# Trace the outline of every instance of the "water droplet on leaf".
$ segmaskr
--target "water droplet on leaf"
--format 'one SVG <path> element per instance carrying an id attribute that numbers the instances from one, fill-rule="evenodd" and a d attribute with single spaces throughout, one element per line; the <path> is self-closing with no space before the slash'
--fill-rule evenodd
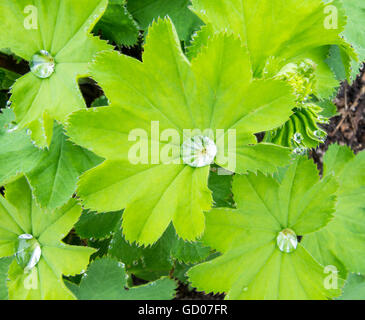
<path id="1" fill-rule="evenodd" d="M 30 68 L 33 74 L 42 79 L 48 78 L 54 73 L 55 67 L 55 62 L 54 58 L 50 55 L 50 53 L 44 50 L 41 50 L 41 51 L 35 54 L 30 62 Z"/>
<path id="2" fill-rule="evenodd" d="M 303 135 L 301 133 L 297 132 L 296 134 L 295 132 L 293 139 L 296 143 L 301 144 L 303 140 Z"/>
<path id="3" fill-rule="evenodd" d="M 18 237 L 18 245 L 16 249 L 16 260 L 20 267 L 22 267 L 26 273 L 33 269 L 39 261 L 41 256 L 41 248 L 38 242 L 32 235 L 28 234 L 23 234 Z"/>
<path id="4" fill-rule="evenodd" d="M 294 231 L 290 229 L 285 229 L 279 233 L 277 237 L 277 245 L 280 250 L 281 251 L 285 253 L 290 253 L 294 251 L 297 247 L 298 243 L 298 240 L 296 235 Z"/>
<path id="5" fill-rule="evenodd" d="M 318 123 L 323 124 L 328 124 L 329 122 L 328 118 L 324 117 L 320 115 L 319 115 L 317 119 Z"/>
<path id="6" fill-rule="evenodd" d="M 312 134 L 316 135 L 314 136 L 320 140 L 320 141 L 324 142 L 327 136 L 327 135 L 324 131 L 320 130 L 317 130 Z"/>
<path id="7" fill-rule="evenodd" d="M 213 163 L 217 153 L 217 148 L 214 142 L 209 138 L 205 136 L 198 135 L 188 139 L 184 142 L 182 146 L 181 151 L 182 158 L 184 163 L 192 167 L 202 167 L 210 165 Z"/>
<path id="8" fill-rule="evenodd" d="M 293 150 L 293 154 L 296 155 L 304 155 L 306 154 L 308 149 L 304 147 L 300 146 L 301 147 L 298 147 Z"/>
<path id="9" fill-rule="evenodd" d="M 7 130 L 8 133 L 11 133 L 16 131 L 17 129 L 18 131 L 18 126 L 15 124 L 17 123 L 11 122 L 9 123 L 5 126 Z"/>

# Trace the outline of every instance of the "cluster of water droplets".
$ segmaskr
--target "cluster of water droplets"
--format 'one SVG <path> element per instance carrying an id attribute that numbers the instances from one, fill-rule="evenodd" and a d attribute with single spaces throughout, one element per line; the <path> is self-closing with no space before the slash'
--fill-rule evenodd
<path id="1" fill-rule="evenodd" d="M 279 250 L 285 253 L 290 253 L 296 250 L 296 249 L 298 245 L 298 240 L 297 236 L 294 231 L 288 228 L 283 230 L 277 235 L 277 245 L 279 249 Z"/>
<path id="2" fill-rule="evenodd" d="M 31 62 L 30 60 L 30 66 L 31 72 L 39 78 L 44 79 L 48 78 L 54 73 L 55 69 L 55 60 L 49 52 L 45 50 L 42 50 L 33 55 Z"/>
<path id="3" fill-rule="evenodd" d="M 25 273 L 27 273 L 33 269 L 38 263 L 41 257 L 42 250 L 40 245 L 36 239 L 30 234 L 23 234 L 18 237 L 18 242 L 15 257 L 18 264 L 21 268 L 23 268 Z"/>
<path id="4" fill-rule="evenodd" d="M 293 154 L 296 155 L 304 155 L 307 153 L 308 149 L 303 143 L 304 142 L 304 138 L 302 134 L 300 132 L 296 132 L 293 136 L 292 138 L 293 150 Z"/>
<path id="5" fill-rule="evenodd" d="M 181 156 L 184 163 L 192 167 L 203 167 L 211 165 L 213 163 L 217 153 L 217 149 L 216 145 L 213 140 L 208 137 L 200 135 L 197 135 L 185 140 L 181 148 Z"/>

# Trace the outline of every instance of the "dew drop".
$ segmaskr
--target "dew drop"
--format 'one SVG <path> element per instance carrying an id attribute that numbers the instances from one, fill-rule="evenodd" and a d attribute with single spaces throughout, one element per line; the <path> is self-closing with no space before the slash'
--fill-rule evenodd
<path id="1" fill-rule="evenodd" d="M 7 131 L 9 133 L 10 133 L 14 132 L 18 130 L 18 126 L 15 123 L 11 122 L 10 123 L 6 125 Z"/>
<path id="2" fill-rule="evenodd" d="M 302 134 L 298 132 L 296 134 L 295 132 L 293 139 L 296 143 L 301 144 L 303 140 L 304 139 Z"/>
<path id="3" fill-rule="evenodd" d="M 325 132 L 321 130 L 317 130 L 313 132 L 313 133 L 317 139 L 318 138 L 320 141 L 324 142 L 326 138 L 326 136 L 327 136 Z"/>
<path id="4" fill-rule="evenodd" d="M 306 154 L 308 149 L 302 146 L 301 146 L 299 147 L 298 147 L 293 150 L 293 154 L 296 155 L 304 155 Z"/>
<path id="5" fill-rule="evenodd" d="M 33 238 L 33 236 L 29 234 L 23 234 L 18 237 L 18 244 L 16 250 L 16 260 L 19 266 L 23 268 L 26 273 L 32 270 L 36 266 L 40 259 L 41 255 L 41 248 L 37 240 Z"/>
<path id="6" fill-rule="evenodd" d="M 287 228 L 280 232 L 277 237 L 277 245 L 280 250 L 281 251 L 285 253 L 290 253 L 294 251 L 297 248 L 298 242 L 297 236 L 293 230 Z"/>
<path id="7" fill-rule="evenodd" d="M 30 68 L 33 74 L 42 79 L 48 78 L 54 73 L 55 67 L 55 62 L 54 58 L 50 55 L 50 53 L 44 50 L 41 50 L 33 56 L 31 61 L 30 62 Z"/>
<path id="8" fill-rule="evenodd" d="M 211 165 L 213 163 L 217 153 L 217 148 L 214 142 L 209 138 L 205 136 L 197 135 L 185 141 L 182 146 L 181 151 L 182 158 L 184 163 L 192 167 L 203 167 Z"/>
<path id="9" fill-rule="evenodd" d="M 329 122 L 330 121 L 326 118 L 320 115 L 317 117 L 317 122 L 321 124 L 328 124 Z"/>

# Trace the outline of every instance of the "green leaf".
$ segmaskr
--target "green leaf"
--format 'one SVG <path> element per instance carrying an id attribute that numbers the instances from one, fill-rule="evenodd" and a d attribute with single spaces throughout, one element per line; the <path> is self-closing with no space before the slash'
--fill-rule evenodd
<path id="1" fill-rule="evenodd" d="M 24 130 L 20 131 L 15 131 L 16 127 L 14 113 L 9 109 L 4 109 L 0 115 L 0 184 L 6 184 L 24 172 L 30 171 L 38 162 L 43 153 L 32 144 L 30 138 Z"/>
<path id="2" fill-rule="evenodd" d="M 342 173 L 347 163 L 355 158 L 354 154 L 350 147 L 346 146 L 341 146 L 337 144 L 331 144 L 328 149 L 323 158 L 324 176 L 331 174 L 338 176 Z"/>
<path id="3" fill-rule="evenodd" d="M 342 2 L 347 16 L 347 24 L 345 30 L 343 34 L 345 39 L 351 44 L 357 53 L 360 63 L 365 62 L 365 28 L 363 22 L 365 19 L 365 5 L 363 1 L 359 0 L 354 0 L 352 1 L 346 0 Z M 359 72 L 359 62 L 352 60 L 352 80 Z"/>
<path id="4" fill-rule="evenodd" d="M 218 148 L 217 163 L 231 171 L 241 172 L 262 170 L 266 172 L 275 171 L 277 166 L 286 165 L 289 160 L 287 148 L 266 144 L 256 144 L 255 133 L 275 128 L 287 120 L 290 115 L 294 99 L 288 86 L 279 80 L 253 80 L 248 55 L 238 39 L 224 35 L 220 35 L 211 40 L 206 50 L 190 64 L 183 54 L 176 32 L 171 22 L 168 18 L 153 24 L 149 31 L 142 62 L 114 52 L 100 53 L 91 69 L 93 77 L 102 87 L 111 103 L 109 107 L 84 110 L 75 113 L 69 118 L 68 133 L 74 142 L 107 159 L 103 164 L 83 175 L 80 179 L 78 193 L 86 208 L 101 212 L 106 211 L 116 211 L 126 208 L 123 218 L 123 229 L 128 241 L 146 245 L 156 242 L 172 221 L 177 233 L 183 240 L 194 241 L 204 232 L 204 211 L 210 210 L 212 203 L 211 192 L 207 185 L 210 167 L 194 168 L 182 163 L 179 154 L 174 156 L 178 163 L 169 164 L 159 161 L 155 165 L 148 157 L 147 164 L 132 164 L 129 158 L 130 149 L 137 143 L 127 138 L 133 129 L 139 128 L 146 131 L 148 145 L 158 145 L 161 151 L 166 146 L 180 150 L 184 129 L 223 130 L 224 134 L 217 134 L 216 143 L 221 143 L 231 131 L 237 134 L 237 147 L 230 143 L 227 149 Z M 152 125 L 151 120 L 158 122 L 160 132 L 173 129 L 179 138 L 179 142 L 164 142 L 148 136 Z M 223 162 L 228 151 L 229 158 L 237 156 L 235 163 Z"/>
<path id="5" fill-rule="evenodd" d="M 331 100 L 327 99 L 328 100 L 316 101 L 316 102 L 322 109 L 320 115 L 326 118 L 331 118 L 337 115 L 338 114 L 337 109 L 337 107 Z"/>
<path id="6" fill-rule="evenodd" d="M 1 184 L 5 184 L 15 179 L 21 174 L 25 174 L 32 188 L 33 193 L 39 205 L 44 208 L 53 209 L 60 207 L 68 201 L 76 190 L 76 182 L 81 174 L 91 168 L 101 163 L 101 159 L 93 154 L 89 151 L 82 148 L 71 143 L 64 134 L 62 126 L 55 123 L 54 128 L 54 132 L 50 148 L 45 150 L 40 150 L 33 145 L 25 130 L 18 131 L 14 130 L 14 114 L 7 108 L 0 117 L 0 181 Z"/>
<path id="7" fill-rule="evenodd" d="M 365 300 L 365 276 L 354 274 L 349 274 L 348 278 L 347 278 L 345 286 L 343 290 L 343 294 L 337 299 L 340 300 Z"/>
<path id="8" fill-rule="evenodd" d="M 7 90 L 12 86 L 16 79 L 18 79 L 20 75 L 18 74 L 2 68 L 0 68 L 0 90 Z"/>
<path id="9" fill-rule="evenodd" d="M 66 245 L 61 241 L 68 233 L 81 214 L 81 209 L 73 199 L 60 209 L 49 212 L 44 211 L 38 207 L 32 197 L 30 188 L 25 178 L 22 178 L 6 186 L 6 196 L 0 198 L 0 257 L 6 257 L 15 254 L 18 243 L 18 236 L 30 233 L 39 244 L 41 248 L 41 256 L 39 262 L 28 272 L 21 267 L 14 258 L 9 270 L 9 279 L 8 286 L 10 299 L 20 300 L 27 299 L 35 300 L 40 299 L 74 299 L 73 295 L 65 286 L 62 280 L 62 275 L 75 275 L 81 273 L 85 269 L 94 250 L 90 248 Z"/>
<path id="10" fill-rule="evenodd" d="M 349 272 L 358 273 L 365 273 L 365 259 L 363 253 L 365 249 L 365 196 L 365 174 L 363 169 L 365 165 L 365 152 L 361 152 L 355 157 L 347 147 L 339 147 L 337 144 L 330 147 L 325 158 L 325 174 L 329 174 L 334 173 L 339 181 L 340 187 L 338 193 L 338 199 L 334 215 L 334 219 L 323 229 L 305 238 L 303 244 L 313 255 L 318 261 L 324 265 L 331 265 L 335 266 L 343 277 Z"/>
<path id="11" fill-rule="evenodd" d="M 61 206 L 67 202 L 75 191 L 78 178 L 82 173 L 95 166 L 101 163 L 102 159 L 96 156 L 91 152 L 73 144 L 68 139 L 64 134 L 63 129 L 60 125 L 55 124 L 53 138 L 49 150 L 45 151 L 35 167 L 24 173 L 28 179 L 38 203 L 43 207 L 53 209 Z"/>
<path id="12" fill-rule="evenodd" d="M 173 298 L 175 294 L 176 284 L 173 280 L 165 278 L 145 285 L 129 288 L 127 288 L 127 275 L 124 268 L 124 265 L 110 258 L 101 258 L 91 263 L 87 271 L 84 275 L 82 279 L 79 287 L 72 286 L 71 288 L 78 299 L 83 300 L 169 300 Z"/>
<path id="13" fill-rule="evenodd" d="M 132 46 L 136 44 L 138 40 L 139 32 L 139 28 L 137 24 L 133 19 L 131 15 L 128 11 L 125 4 L 125 0 L 110 0 L 106 11 L 99 22 L 95 25 L 94 32 L 95 33 L 100 30 L 103 36 L 103 37 L 116 43 L 117 45 Z"/>
<path id="14" fill-rule="evenodd" d="M 265 141 L 292 148 L 295 154 L 297 150 L 301 154 L 309 149 L 318 147 L 320 144 L 324 143 L 327 136 L 327 133 L 321 128 L 320 123 L 328 123 L 329 120 L 320 115 L 322 109 L 318 105 L 311 103 L 307 103 L 305 104 L 301 104 L 300 107 L 294 109 L 294 113 L 286 123 L 281 127 L 266 134 Z"/>
<path id="15" fill-rule="evenodd" d="M 13 258 L 11 257 L 8 257 L 4 258 L 0 258 L 0 300 L 8 300 L 8 291 L 7 284 L 8 276 L 8 272 L 11 262 L 12 264 Z"/>
<path id="16" fill-rule="evenodd" d="M 13 53 L 30 62 L 33 56 L 42 50 L 46 50 L 54 58 L 56 63 L 54 72 L 48 79 L 41 79 L 31 72 L 18 79 L 12 89 L 11 101 L 20 130 L 26 127 L 32 129 L 32 138 L 42 147 L 50 144 L 52 131 L 46 127 L 53 126 L 53 120 L 64 122 L 68 114 L 86 106 L 78 87 L 77 79 L 88 75 L 87 66 L 97 52 L 111 48 L 107 44 L 89 33 L 106 8 L 108 0 L 90 0 L 70 1 L 56 0 L 52 1 L 44 0 L 3 0 L 0 5 L 0 28 L 8 31 L 0 38 L 0 47 L 10 48 Z"/>
<path id="17" fill-rule="evenodd" d="M 232 207 L 234 203 L 233 198 L 232 189 L 232 185 L 233 175 L 229 174 L 224 175 L 220 174 L 219 168 L 214 168 L 215 170 L 211 170 L 209 177 L 208 186 L 212 190 L 213 200 L 216 207 Z"/>
<path id="18" fill-rule="evenodd" d="M 173 267 L 175 260 L 185 263 L 197 263 L 206 259 L 210 253 L 210 249 L 199 242 L 190 243 L 178 238 L 174 230 L 171 225 L 165 232 L 163 236 L 153 245 L 146 248 L 141 248 L 134 244 L 129 244 L 125 239 L 119 227 L 116 229 L 115 233 L 110 243 L 109 254 L 125 264 L 128 271 L 145 280 L 152 280 L 168 274 Z"/>
<path id="19" fill-rule="evenodd" d="M 219 0 L 215 1 L 205 0 L 193 0 L 193 9 L 206 24 L 211 24 L 215 31 L 227 30 L 241 36 L 242 41 L 248 48 L 253 64 L 253 69 L 256 76 L 261 74 L 269 57 L 274 57 L 282 59 L 287 63 L 291 60 L 314 48 L 334 44 L 343 44 L 343 40 L 339 35 L 344 29 L 345 21 L 343 9 L 338 2 L 325 4 L 320 0 L 310 0 L 305 2 L 298 0 L 283 1 L 279 0 L 266 0 L 258 2 L 254 0 Z M 325 9 L 326 5 L 336 5 L 338 12 L 338 25 L 333 28 L 326 28 L 324 21 L 329 20 Z"/>
<path id="20" fill-rule="evenodd" d="M 166 16 L 170 17 L 176 27 L 180 40 L 188 42 L 193 32 L 197 30 L 202 24 L 201 20 L 187 8 L 190 4 L 190 0 L 176 0 L 172 1 L 168 0 L 157 0 L 153 1 L 145 0 L 127 0 L 128 9 L 132 15 L 138 22 L 142 29 L 146 31 L 153 21 Z"/>
<path id="21" fill-rule="evenodd" d="M 85 211 L 81 216 L 79 221 L 76 223 L 75 228 L 76 231 L 79 236 L 84 239 L 103 239 L 111 236 L 116 227 L 121 220 L 122 212 L 116 212 L 98 213 Z"/>
<path id="22" fill-rule="evenodd" d="M 291 229 L 298 236 L 305 236 L 326 225 L 331 217 L 335 201 L 334 193 L 337 187 L 333 178 L 320 180 L 314 162 L 303 159 L 299 159 L 289 167 L 281 183 L 272 178 L 260 174 L 256 175 L 252 174 L 234 177 L 233 191 L 238 209 L 214 209 L 207 214 L 207 227 L 203 242 L 224 254 L 213 260 L 194 267 L 187 272 L 193 287 L 201 291 L 219 293 L 227 292 L 227 299 L 325 299 L 340 295 L 340 290 L 327 290 L 324 286 L 325 275 L 322 266 L 316 262 L 303 246 L 299 242 L 292 252 L 287 253 L 278 248 L 277 239 L 280 232 L 286 229 Z"/>

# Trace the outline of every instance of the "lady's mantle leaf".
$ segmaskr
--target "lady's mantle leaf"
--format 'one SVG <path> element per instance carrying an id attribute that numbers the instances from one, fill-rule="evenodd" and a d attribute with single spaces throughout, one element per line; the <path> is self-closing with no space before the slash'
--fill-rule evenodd
<path id="1" fill-rule="evenodd" d="M 67 234 L 80 216 L 81 209 L 73 199 L 62 208 L 51 212 L 45 212 L 37 206 L 32 197 L 31 191 L 25 178 L 22 178 L 6 187 L 6 198 L 0 197 L 0 257 L 6 257 L 14 254 L 18 245 L 18 236 L 26 234 L 30 234 L 37 240 L 41 248 L 41 257 L 39 261 L 30 273 L 26 273 L 14 259 L 9 270 L 9 279 L 8 286 L 10 299 L 74 299 L 73 294 L 67 290 L 62 280 L 62 275 L 75 275 L 81 273 L 85 269 L 94 250 L 90 248 L 66 245 L 61 241 Z"/>
<path id="2" fill-rule="evenodd" d="M 133 18 L 126 8 L 125 0 L 110 0 L 106 11 L 101 19 L 94 28 L 94 32 L 98 32 L 100 30 L 104 38 L 113 41 L 118 45 L 131 46 L 136 44 L 138 40 L 139 32 L 139 28 L 137 24 L 133 19 Z"/>
<path id="3" fill-rule="evenodd" d="M 176 284 L 173 280 L 165 278 L 142 286 L 127 288 L 127 276 L 123 264 L 109 258 L 102 258 L 91 263 L 87 271 L 84 275 L 79 286 L 71 285 L 68 287 L 72 290 L 79 300 L 171 300 L 175 294 Z"/>
<path id="4" fill-rule="evenodd" d="M 146 280 L 152 280 L 164 275 L 168 275 L 174 265 L 174 261 L 178 261 L 182 263 L 197 263 L 205 260 L 210 255 L 210 249 L 199 242 L 190 243 L 178 238 L 172 226 L 169 226 L 161 238 L 153 245 L 146 248 L 141 248 L 133 244 L 129 244 L 125 239 L 119 227 L 117 228 L 111 241 L 108 253 L 112 256 L 123 262 L 126 266 L 127 271 L 134 274 L 139 277 Z"/>
<path id="5" fill-rule="evenodd" d="M 365 276 L 360 275 L 356 274 L 349 274 L 349 275 L 346 281 L 346 284 L 343 290 L 343 294 L 341 296 L 338 300 L 365 300 Z"/>
<path id="6" fill-rule="evenodd" d="M 146 0 L 128 0 L 127 4 L 128 8 L 132 15 L 139 23 L 142 29 L 146 31 L 151 23 L 155 20 L 169 16 L 176 27 L 179 38 L 183 41 L 189 42 L 192 33 L 198 29 L 203 24 L 201 20 L 192 12 L 187 8 L 190 4 L 190 0 L 156 0 L 152 1 Z"/>
<path id="7" fill-rule="evenodd" d="M 365 5 L 364 1 L 360 0 L 346 0 L 342 2 L 347 16 L 347 24 L 343 33 L 344 37 L 353 47 L 358 55 L 360 61 L 357 61 L 350 56 L 345 54 L 347 53 L 342 51 L 342 55 L 343 67 L 346 72 L 351 72 L 351 76 L 346 75 L 350 80 L 354 80 L 358 74 L 362 64 L 365 60 L 365 28 L 363 23 L 365 19 Z M 336 63 L 340 63 L 341 59 Z M 351 70 L 347 70 L 350 66 Z M 335 65 L 330 65 L 335 68 Z M 346 77 L 342 77 L 343 80 Z M 359 67 L 359 62 L 361 64 Z"/>
<path id="8" fill-rule="evenodd" d="M 79 220 L 75 225 L 75 229 L 78 235 L 83 239 L 103 239 L 111 236 L 113 233 L 116 227 L 121 222 L 122 212 L 114 212 L 98 213 L 85 211 L 81 216 Z"/>
<path id="9" fill-rule="evenodd" d="M 101 163 L 102 159 L 96 156 L 91 152 L 73 144 L 65 135 L 61 126 L 55 123 L 53 138 L 49 150 L 45 151 L 35 167 L 30 171 L 24 172 L 33 190 L 34 196 L 41 207 L 51 209 L 58 208 L 67 202 L 75 191 L 78 178 L 81 174 Z"/>
<path id="10" fill-rule="evenodd" d="M 280 232 L 288 228 L 294 231 L 297 236 L 304 236 L 326 225 L 331 216 L 335 202 L 335 193 L 337 186 L 333 178 L 328 178 L 320 180 L 314 164 L 310 161 L 300 159 L 290 166 L 280 184 L 272 178 L 261 175 L 235 176 L 233 189 L 238 209 L 213 209 L 207 216 L 207 227 L 203 242 L 222 252 L 222 256 L 192 268 L 188 273 L 192 285 L 199 290 L 210 292 L 227 292 L 227 299 L 323 299 L 332 297 L 340 294 L 340 290 L 327 290 L 324 286 L 325 275 L 322 266 L 318 264 L 299 242 L 293 252 L 288 253 L 280 250 L 277 244 L 277 237 Z"/>
<path id="11" fill-rule="evenodd" d="M 345 22 L 342 9 L 337 2 L 337 20 L 331 20 L 326 6 L 334 3 L 325 4 L 320 0 L 310 0 L 306 1 L 298 0 L 283 1 L 279 0 L 265 0 L 259 2 L 255 0 L 192 0 L 194 10 L 204 22 L 211 25 L 217 31 L 227 30 L 241 36 L 242 41 L 247 45 L 253 64 L 253 70 L 256 75 L 261 75 L 268 58 L 273 57 L 288 61 L 315 48 L 332 44 L 341 44 L 345 43 L 339 35 L 343 30 Z"/>
<path id="12" fill-rule="evenodd" d="M 12 95 L 11 99 L 19 128 L 29 127 L 32 131 L 32 138 L 41 146 L 49 145 L 51 138 L 54 119 L 64 123 L 67 114 L 86 106 L 78 87 L 77 79 L 88 74 L 87 65 L 98 51 L 110 48 L 107 44 L 89 33 L 106 8 L 108 0 L 81 0 L 77 1 L 69 0 L 3 0 L 0 4 L 0 28 L 5 31 L 0 40 L 0 47 L 10 48 L 14 53 L 27 61 L 31 61 L 33 56 L 42 50 L 46 50 L 55 60 L 55 71 L 49 78 L 45 79 L 38 78 L 35 74 L 29 73 L 17 80 L 12 89 Z"/>
<path id="13" fill-rule="evenodd" d="M 365 152 L 362 152 L 355 157 L 349 148 L 332 145 L 324 158 L 325 174 L 335 173 L 340 185 L 338 192 L 338 200 L 333 220 L 324 228 L 313 234 L 305 238 L 303 244 L 314 256 L 318 261 L 324 265 L 335 265 L 343 277 L 348 272 L 365 274 L 365 173 L 364 169 L 365 165 Z"/>
<path id="14" fill-rule="evenodd" d="M 30 184 L 37 202 L 42 208 L 53 209 L 63 206 L 69 200 L 76 189 L 76 183 L 79 176 L 84 172 L 100 163 L 101 159 L 93 154 L 89 151 L 75 145 L 67 140 L 68 138 L 64 135 L 62 126 L 55 123 L 52 141 L 49 150 L 40 150 L 31 143 L 30 137 L 26 134 L 25 130 L 13 131 L 14 114 L 7 108 L 0 117 L 0 184 L 4 185 L 12 180 L 16 179 L 19 174 L 25 174 Z"/>
<path id="15" fill-rule="evenodd" d="M 18 131 L 14 130 L 16 127 L 14 113 L 9 109 L 4 109 L 0 115 L 0 184 L 2 185 L 8 183 L 18 175 L 31 170 L 38 162 L 42 155 L 42 151 L 35 147 L 31 142 L 29 137 L 24 130 Z"/>
<path id="16" fill-rule="evenodd" d="M 69 120 L 68 133 L 73 141 L 108 159 L 104 163 L 81 177 L 78 192 L 86 207 L 98 211 L 116 211 L 126 208 L 123 218 L 123 227 L 127 240 L 141 244 L 151 244 L 157 241 L 172 221 L 179 236 L 185 240 L 194 240 L 204 232 L 204 212 L 211 208 L 212 197 L 207 185 L 210 166 L 195 168 L 183 164 L 177 159 L 181 164 L 149 164 L 131 164 L 128 155 L 135 142 L 128 140 L 129 133 L 136 128 L 151 132 L 151 121 L 158 122 L 160 132 L 173 129 L 180 135 L 180 142 L 167 143 L 152 137 L 146 138 L 149 145 L 158 145 L 161 151 L 167 145 L 181 147 L 184 129 L 216 130 L 220 129 L 227 133 L 229 129 L 237 134 L 237 147 L 230 145 L 227 152 L 237 156 L 237 166 L 216 162 L 231 171 L 241 172 L 261 170 L 267 172 L 275 171 L 277 166 L 288 163 L 289 149 L 269 144 L 256 144 L 255 133 L 275 128 L 287 120 L 290 115 L 294 100 L 290 88 L 281 81 L 271 80 L 253 80 L 248 55 L 238 39 L 221 35 L 211 40 L 208 47 L 191 65 L 182 52 L 179 40 L 171 21 L 167 19 L 153 24 L 149 31 L 142 62 L 114 52 L 100 53 L 91 69 L 93 76 L 103 88 L 111 104 L 109 107 L 84 110 L 73 114 Z M 223 148 L 218 150 L 218 156 L 225 154 Z"/>
<path id="17" fill-rule="evenodd" d="M 8 287 L 7 289 L 8 272 L 9 268 L 13 260 L 13 257 L 7 257 L 3 258 L 0 258 L 0 300 L 8 300 Z"/>

